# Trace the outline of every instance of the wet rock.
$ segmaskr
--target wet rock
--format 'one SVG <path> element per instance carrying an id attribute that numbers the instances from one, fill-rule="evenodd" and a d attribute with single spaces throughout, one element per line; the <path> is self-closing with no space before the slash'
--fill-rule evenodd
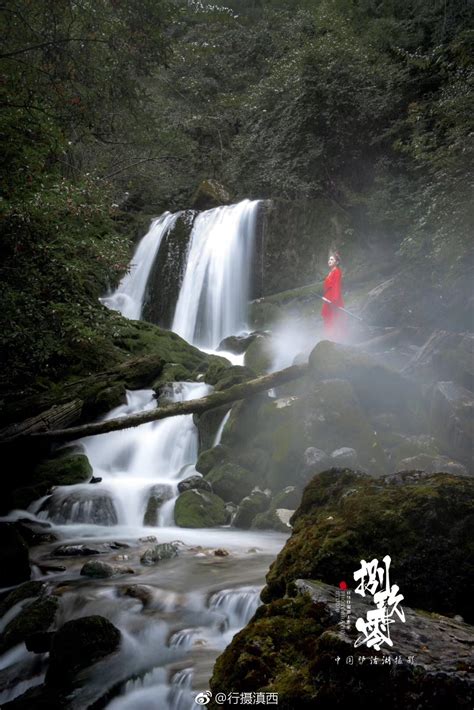
<path id="1" fill-rule="evenodd" d="M 50 487 L 54 486 L 71 485 L 87 482 L 91 479 L 93 471 L 89 461 L 85 454 L 63 454 L 44 462 L 37 467 L 34 476 L 37 481 L 45 484 Z"/>
<path id="2" fill-rule="evenodd" d="M 161 561 L 171 559 L 178 556 L 179 546 L 175 543 L 163 543 L 156 545 L 152 548 L 145 551 L 140 559 L 141 565 L 150 566 L 157 564 Z"/>
<path id="3" fill-rule="evenodd" d="M 2 599 L 0 603 L 0 618 L 4 616 L 7 611 L 18 603 L 24 601 L 38 597 L 46 591 L 46 585 L 44 582 L 34 581 L 30 581 L 22 584 L 15 589 L 7 593 Z"/>
<path id="4" fill-rule="evenodd" d="M 343 447 L 333 451 L 330 456 L 332 460 L 332 466 L 353 468 L 357 466 L 357 461 L 358 459 L 356 450 L 352 448 L 348 447 Z"/>
<path id="5" fill-rule="evenodd" d="M 112 526 L 118 523 L 117 512 L 110 496 L 92 487 L 89 487 L 85 490 L 68 493 L 56 491 L 41 505 L 41 511 L 47 511 L 49 519 L 57 524 L 78 523 L 85 523 Z"/>
<path id="6" fill-rule="evenodd" d="M 67 622 L 60 628 L 54 636 L 50 654 L 50 662 L 46 677 L 46 685 L 61 688 L 67 686 L 73 686 L 77 673 L 117 650 L 121 639 L 120 631 L 109 621 L 103 617 L 96 615 L 81 618 Z"/>
<path id="7" fill-rule="evenodd" d="M 474 449 L 474 396 L 472 392 L 452 382 L 438 382 L 432 389 L 430 400 L 431 404 L 430 415 L 431 431 L 441 444 L 443 452 L 465 463 L 470 464 L 472 460 L 472 453 Z"/>
<path id="8" fill-rule="evenodd" d="M 54 542 L 58 539 L 53 533 L 45 531 L 51 526 L 47 522 L 45 526 L 29 519 L 22 519 L 15 522 L 15 527 L 28 546 L 31 547 L 46 543 Z"/>
<path id="9" fill-rule="evenodd" d="M 220 444 L 210 449 L 204 451 L 200 454 L 196 463 L 196 470 L 200 473 L 204 475 L 206 474 L 215 466 L 222 463 L 228 459 L 229 455 L 229 450 L 223 445 Z M 191 488 L 194 486 L 190 486 L 187 488 Z M 180 483 L 186 483 L 184 481 Z"/>
<path id="10" fill-rule="evenodd" d="M 148 494 L 148 499 L 143 521 L 144 526 L 150 526 L 155 527 L 158 523 L 158 514 L 160 509 L 164 502 L 171 499 L 173 495 L 171 486 L 163 484 L 157 484 L 152 486 Z"/>
<path id="11" fill-rule="evenodd" d="M 261 491 L 252 491 L 250 495 L 243 498 L 239 505 L 238 509 L 232 523 L 234 527 L 242 529 L 249 529 L 256 515 L 267 510 L 270 504 L 270 497 Z"/>
<path id="12" fill-rule="evenodd" d="M 85 576 L 93 578 L 108 578 L 114 576 L 116 573 L 116 568 L 110 564 L 97 560 L 93 560 L 95 561 L 90 561 L 84 564 L 80 572 L 81 576 Z"/>
<path id="13" fill-rule="evenodd" d="M 89 482 L 91 484 L 96 484 L 102 482 L 102 477 L 97 477 L 93 476 Z"/>
<path id="14" fill-rule="evenodd" d="M 150 605 L 153 600 L 153 588 L 149 586 L 145 585 L 138 584 L 136 585 L 131 585 L 125 588 L 120 592 L 124 595 L 137 599 L 142 602 L 143 606 L 146 607 Z"/>
<path id="15" fill-rule="evenodd" d="M 243 497 L 250 494 L 255 485 L 259 482 L 257 476 L 251 472 L 234 463 L 225 463 L 214 467 L 206 476 L 206 479 L 212 486 L 214 493 L 226 502 L 240 503 Z"/>
<path id="16" fill-rule="evenodd" d="M 127 400 L 125 384 L 120 383 L 100 390 L 95 397 L 93 402 L 93 406 L 97 415 L 104 414 L 126 403 Z"/>
<path id="17" fill-rule="evenodd" d="M 28 547 L 23 537 L 11 523 L 0 523 L 0 587 L 6 587 L 24 582 L 30 579 L 30 568 Z"/>
<path id="18" fill-rule="evenodd" d="M 181 527 L 192 528 L 209 527 L 213 527 L 225 524 L 226 516 L 224 501 L 216 495 L 206 491 L 190 490 L 181 494 L 178 498 L 176 502 L 174 515 L 176 524 Z"/>
<path id="19" fill-rule="evenodd" d="M 212 490 L 211 486 L 202 476 L 198 475 L 193 475 L 183 480 L 178 483 L 178 491 L 182 493 L 188 490 L 202 490 L 211 492 Z"/>
<path id="20" fill-rule="evenodd" d="M 22 642 L 26 643 L 28 650 L 41 653 L 49 650 L 50 637 L 48 633 L 54 625 L 56 615 L 59 603 L 58 597 L 54 596 L 44 598 L 34 601 L 23 607 L 19 614 L 10 621 L 5 628 L 0 641 L 0 648 L 2 652 Z"/>
<path id="21" fill-rule="evenodd" d="M 147 536 L 139 538 L 139 542 L 146 543 L 152 543 L 157 542 L 157 538 L 155 536 L 151 535 L 149 536 Z"/>
<path id="22" fill-rule="evenodd" d="M 230 553 L 226 550 L 222 548 L 219 548 L 214 551 L 214 555 L 218 557 L 224 557 L 229 556 Z"/>
<path id="23" fill-rule="evenodd" d="M 54 557 L 70 557 L 89 556 L 101 554 L 106 551 L 102 548 L 96 547 L 90 547 L 84 544 L 64 544 L 66 545 L 61 545 L 54 549 L 51 554 Z"/>
<path id="24" fill-rule="evenodd" d="M 197 427 L 199 438 L 199 451 L 203 453 L 217 447 L 214 446 L 217 434 L 223 420 L 229 409 L 229 405 L 224 405 L 221 407 L 210 410 L 198 416 L 194 415 L 193 420 Z"/>

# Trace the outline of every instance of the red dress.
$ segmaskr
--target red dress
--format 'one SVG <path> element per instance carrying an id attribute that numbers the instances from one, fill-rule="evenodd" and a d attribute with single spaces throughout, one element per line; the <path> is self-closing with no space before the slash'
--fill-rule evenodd
<path id="1" fill-rule="evenodd" d="M 336 308 L 324 302 L 323 303 L 321 313 L 324 323 L 324 333 L 327 338 L 333 340 L 341 340 L 344 328 L 344 314 Z M 337 306 L 344 307 L 344 302 L 342 296 L 342 272 L 339 267 L 335 267 L 328 275 L 324 281 L 323 296 L 329 300 Z"/>

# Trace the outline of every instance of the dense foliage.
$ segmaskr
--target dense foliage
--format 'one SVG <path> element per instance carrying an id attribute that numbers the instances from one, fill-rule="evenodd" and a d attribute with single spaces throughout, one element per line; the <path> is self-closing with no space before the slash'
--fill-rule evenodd
<path id="1" fill-rule="evenodd" d="M 472 7 L 468 0 L 408 0 L 400 4 L 391 0 L 213 0 L 93 0 L 14 0 L 1 8 L 4 45 L 2 49 L 0 131 L 4 148 L 1 195 L 1 294 L 4 325 L 0 337 L 3 385 L 16 388 L 61 375 L 75 364 L 77 370 L 105 366 L 115 318 L 99 305 L 98 297 L 122 275 L 130 252 L 130 210 L 140 208 L 149 213 L 189 206 L 198 181 L 211 177 L 223 182 L 235 197 L 323 198 L 349 214 L 356 235 L 373 234 L 400 249 L 401 255 L 426 265 L 433 278 L 453 277 L 471 262 L 468 227 L 472 221 L 472 55 Z"/>

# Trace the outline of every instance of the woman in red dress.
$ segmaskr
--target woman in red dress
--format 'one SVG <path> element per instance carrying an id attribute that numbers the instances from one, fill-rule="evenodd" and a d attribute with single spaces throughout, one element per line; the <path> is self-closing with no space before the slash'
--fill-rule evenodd
<path id="1" fill-rule="evenodd" d="M 344 303 L 342 295 L 342 272 L 339 265 L 340 261 L 339 254 L 334 253 L 329 256 L 328 265 L 330 269 L 329 273 L 324 281 L 323 292 L 323 297 L 334 303 L 335 306 L 343 307 Z M 324 333 L 326 338 L 332 340 L 341 340 L 343 336 L 344 326 L 344 313 L 328 303 L 324 302 L 322 306 L 321 314 L 324 322 Z"/>

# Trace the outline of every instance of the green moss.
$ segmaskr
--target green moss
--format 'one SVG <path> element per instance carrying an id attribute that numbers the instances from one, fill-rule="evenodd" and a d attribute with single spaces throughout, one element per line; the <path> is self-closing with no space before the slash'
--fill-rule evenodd
<path id="1" fill-rule="evenodd" d="M 215 391 L 221 391 L 235 385 L 255 378 L 255 372 L 248 367 L 245 367 L 236 365 L 225 369 L 215 384 Z"/>
<path id="2" fill-rule="evenodd" d="M 205 477 L 207 481 L 211 484 L 214 492 L 226 502 L 230 501 L 238 504 L 245 496 L 249 495 L 253 488 L 260 483 L 256 474 L 249 471 L 234 463 L 223 463 L 213 468 Z"/>
<path id="3" fill-rule="evenodd" d="M 261 375 L 268 372 L 273 362 L 273 356 L 270 347 L 270 343 L 268 338 L 263 336 L 257 336 L 245 352 L 244 360 L 245 366 L 249 368 L 258 375 Z"/>
<path id="4" fill-rule="evenodd" d="M 252 522 L 257 514 L 262 513 L 270 506 L 270 497 L 259 491 L 254 491 L 249 495 L 242 499 L 234 519 L 232 523 L 235 528 L 248 529 L 252 526 Z"/>
<path id="5" fill-rule="evenodd" d="M 361 559 L 383 558 L 388 551 L 392 558 L 393 574 L 411 605 L 446 614 L 460 614 L 468 620 L 472 619 L 472 610 L 464 592 L 464 581 L 473 575 L 472 548 L 474 509 L 474 480 L 443 474 L 428 475 L 407 474 L 376 480 L 368 476 L 345 470 L 334 469 L 315 476 L 305 489 L 300 506 L 292 518 L 293 534 L 271 568 L 267 578 L 267 586 L 262 596 L 267 601 L 282 595 L 296 578 L 320 579 L 328 584 L 337 584 L 341 578 L 350 579 Z"/>
<path id="6" fill-rule="evenodd" d="M 195 466 L 196 470 L 204 475 L 210 472 L 212 468 L 228 460 L 230 453 L 228 449 L 220 444 L 210 449 L 202 452 L 199 456 Z"/>
<path id="7" fill-rule="evenodd" d="M 215 494 L 200 490 L 189 490 L 181 494 L 176 501 L 174 515 L 176 524 L 180 527 L 190 528 L 213 527 L 219 526 L 225 524 L 226 520 L 226 514 L 224 501 Z"/>
<path id="8" fill-rule="evenodd" d="M 279 532 L 288 533 L 291 529 L 284 523 L 283 523 L 277 515 L 274 507 L 265 512 L 257 514 L 252 521 L 251 528 L 259 530 L 274 530 Z"/>

